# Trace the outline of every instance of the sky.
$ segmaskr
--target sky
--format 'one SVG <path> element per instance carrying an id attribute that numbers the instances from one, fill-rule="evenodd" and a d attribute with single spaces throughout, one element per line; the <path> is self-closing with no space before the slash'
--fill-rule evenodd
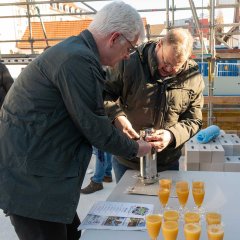
<path id="1" fill-rule="evenodd" d="M 131 5 L 138 10 L 153 9 L 166 9 L 166 0 L 122 0 L 125 2 Z M 157 11 L 152 11 L 150 12 L 146 12 L 140 13 L 142 17 L 146 17 L 147 19 L 147 23 L 150 24 L 163 24 L 166 19 L 166 12 L 161 11 L 155 12 Z M 233 21 L 233 9 L 226 9 L 216 9 L 215 14 L 216 16 L 222 12 L 224 19 L 224 23 L 232 23 Z M 187 18 L 192 16 L 192 13 L 190 9 L 190 11 L 182 10 L 177 10 L 179 11 L 175 11 L 174 15 L 175 19 L 180 19 Z M 87 2 L 87 4 L 93 7 L 97 10 L 99 10 L 105 5 L 111 2 L 109 1 L 100 1 L 96 2 Z M 189 2 L 189 0 L 175 0 L 175 6 L 176 8 L 183 7 L 190 7 Z M 207 6 L 209 2 L 209 0 L 194 0 L 194 3 L 196 7 Z M 198 10 L 197 12 L 199 16 L 200 16 L 203 12 L 204 16 L 209 16 L 209 14 L 207 10 Z M 233 3 L 237 0 L 214 0 L 217 2 L 224 2 Z M 172 2 L 173 1 L 169 0 L 169 6 L 171 7 L 172 3 Z M 171 21 L 171 11 L 169 14 L 169 18 Z"/>

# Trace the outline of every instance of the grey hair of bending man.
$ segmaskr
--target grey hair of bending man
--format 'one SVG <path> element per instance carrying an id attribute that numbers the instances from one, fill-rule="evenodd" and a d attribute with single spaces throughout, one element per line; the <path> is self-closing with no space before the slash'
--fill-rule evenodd
<path id="1" fill-rule="evenodd" d="M 193 38 L 191 34 L 187 29 L 179 28 L 174 28 L 176 29 L 171 29 L 166 35 L 165 37 L 161 39 L 162 42 L 171 46 L 174 50 L 175 58 L 180 61 L 184 61 L 188 59 L 191 56 L 193 44 Z"/>
<path id="2" fill-rule="evenodd" d="M 138 34 L 140 39 L 138 40 L 143 41 L 145 37 L 144 29 L 141 17 L 137 11 L 131 6 L 121 1 L 113 1 L 113 2 L 105 6 L 95 15 L 94 19 L 91 23 L 88 28 L 90 31 L 94 31 L 95 34 L 102 36 L 106 36 L 111 33 L 116 31 L 124 35 L 129 41 L 133 41 Z"/>

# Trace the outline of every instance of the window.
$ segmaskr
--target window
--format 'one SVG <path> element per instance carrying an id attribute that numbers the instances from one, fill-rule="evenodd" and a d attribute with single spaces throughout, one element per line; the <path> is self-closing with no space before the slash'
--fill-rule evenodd
<path id="1" fill-rule="evenodd" d="M 57 4 L 55 3 L 52 4 L 53 9 L 57 9 Z"/>
<path id="2" fill-rule="evenodd" d="M 62 11 L 63 11 L 63 4 L 61 2 L 59 5 L 59 10 Z"/>
<path id="3" fill-rule="evenodd" d="M 69 13 L 69 6 L 67 5 L 65 5 L 65 12 L 68 13 Z"/>
<path id="4" fill-rule="evenodd" d="M 71 7 L 71 13 L 75 13 L 75 8 L 73 7 Z"/>

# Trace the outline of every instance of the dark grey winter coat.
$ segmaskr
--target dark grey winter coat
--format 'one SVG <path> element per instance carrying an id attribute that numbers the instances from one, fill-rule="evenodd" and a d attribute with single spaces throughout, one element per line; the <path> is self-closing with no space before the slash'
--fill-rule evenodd
<path id="1" fill-rule="evenodd" d="M 71 37 L 47 50 L 26 67 L 15 82 L 6 98 L 0 113 L 0 207 L 6 211 L 15 214 L 36 219 L 66 223 L 72 222 L 78 203 L 81 186 L 92 152 L 92 145 L 104 151 L 129 158 L 137 156 L 138 144 L 128 138 L 113 126 L 105 113 L 102 96 L 102 91 L 105 78 L 105 74 L 100 63 L 97 46 L 90 32 L 86 30 L 78 36 Z"/>

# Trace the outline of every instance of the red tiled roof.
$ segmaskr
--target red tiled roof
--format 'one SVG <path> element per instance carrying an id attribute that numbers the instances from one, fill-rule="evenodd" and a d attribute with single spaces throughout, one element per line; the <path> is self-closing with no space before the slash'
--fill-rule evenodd
<path id="1" fill-rule="evenodd" d="M 92 20 L 93 19 L 84 19 L 86 20 L 64 21 L 58 21 L 44 22 L 44 26 L 46 31 L 47 38 L 50 39 L 64 39 L 70 36 L 77 35 L 84 30 L 87 29 Z M 40 22 L 32 22 L 32 38 L 35 39 L 45 39 L 43 31 Z M 47 46 L 45 41 L 37 41 L 37 40 L 33 42 L 33 48 L 36 49 L 43 49 Z M 17 44 L 17 48 L 22 49 L 30 49 L 31 47 L 30 42 L 18 42 Z M 21 40 L 29 40 L 30 35 L 29 32 L 29 28 L 27 27 L 23 36 Z M 49 45 L 52 46 L 56 44 L 62 40 L 48 40 Z M 142 18 L 144 26 L 147 24 L 146 18 Z"/>
<path id="2" fill-rule="evenodd" d="M 150 34 L 153 35 L 160 35 L 165 28 L 166 28 L 164 24 L 157 24 L 153 25 L 150 25 Z"/>
<path id="3" fill-rule="evenodd" d="M 77 35 L 88 27 L 92 20 L 88 19 L 86 20 L 64 21 L 58 21 L 44 22 L 44 26 L 46 31 L 47 38 L 49 39 L 53 38 L 62 39 L 66 38 L 70 36 Z M 45 39 L 43 31 L 40 22 L 32 22 L 32 38 L 35 39 Z M 33 44 L 33 48 L 36 49 L 43 49 L 47 46 L 45 41 L 34 41 Z M 18 42 L 17 44 L 17 48 L 24 49 L 30 49 L 31 47 L 30 43 L 28 42 Z M 29 32 L 29 28 L 26 28 L 25 32 L 21 40 L 28 40 L 30 36 Z M 50 46 L 52 46 L 56 44 L 62 40 L 56 40 L 54 41 L 48 41 Z"/>

